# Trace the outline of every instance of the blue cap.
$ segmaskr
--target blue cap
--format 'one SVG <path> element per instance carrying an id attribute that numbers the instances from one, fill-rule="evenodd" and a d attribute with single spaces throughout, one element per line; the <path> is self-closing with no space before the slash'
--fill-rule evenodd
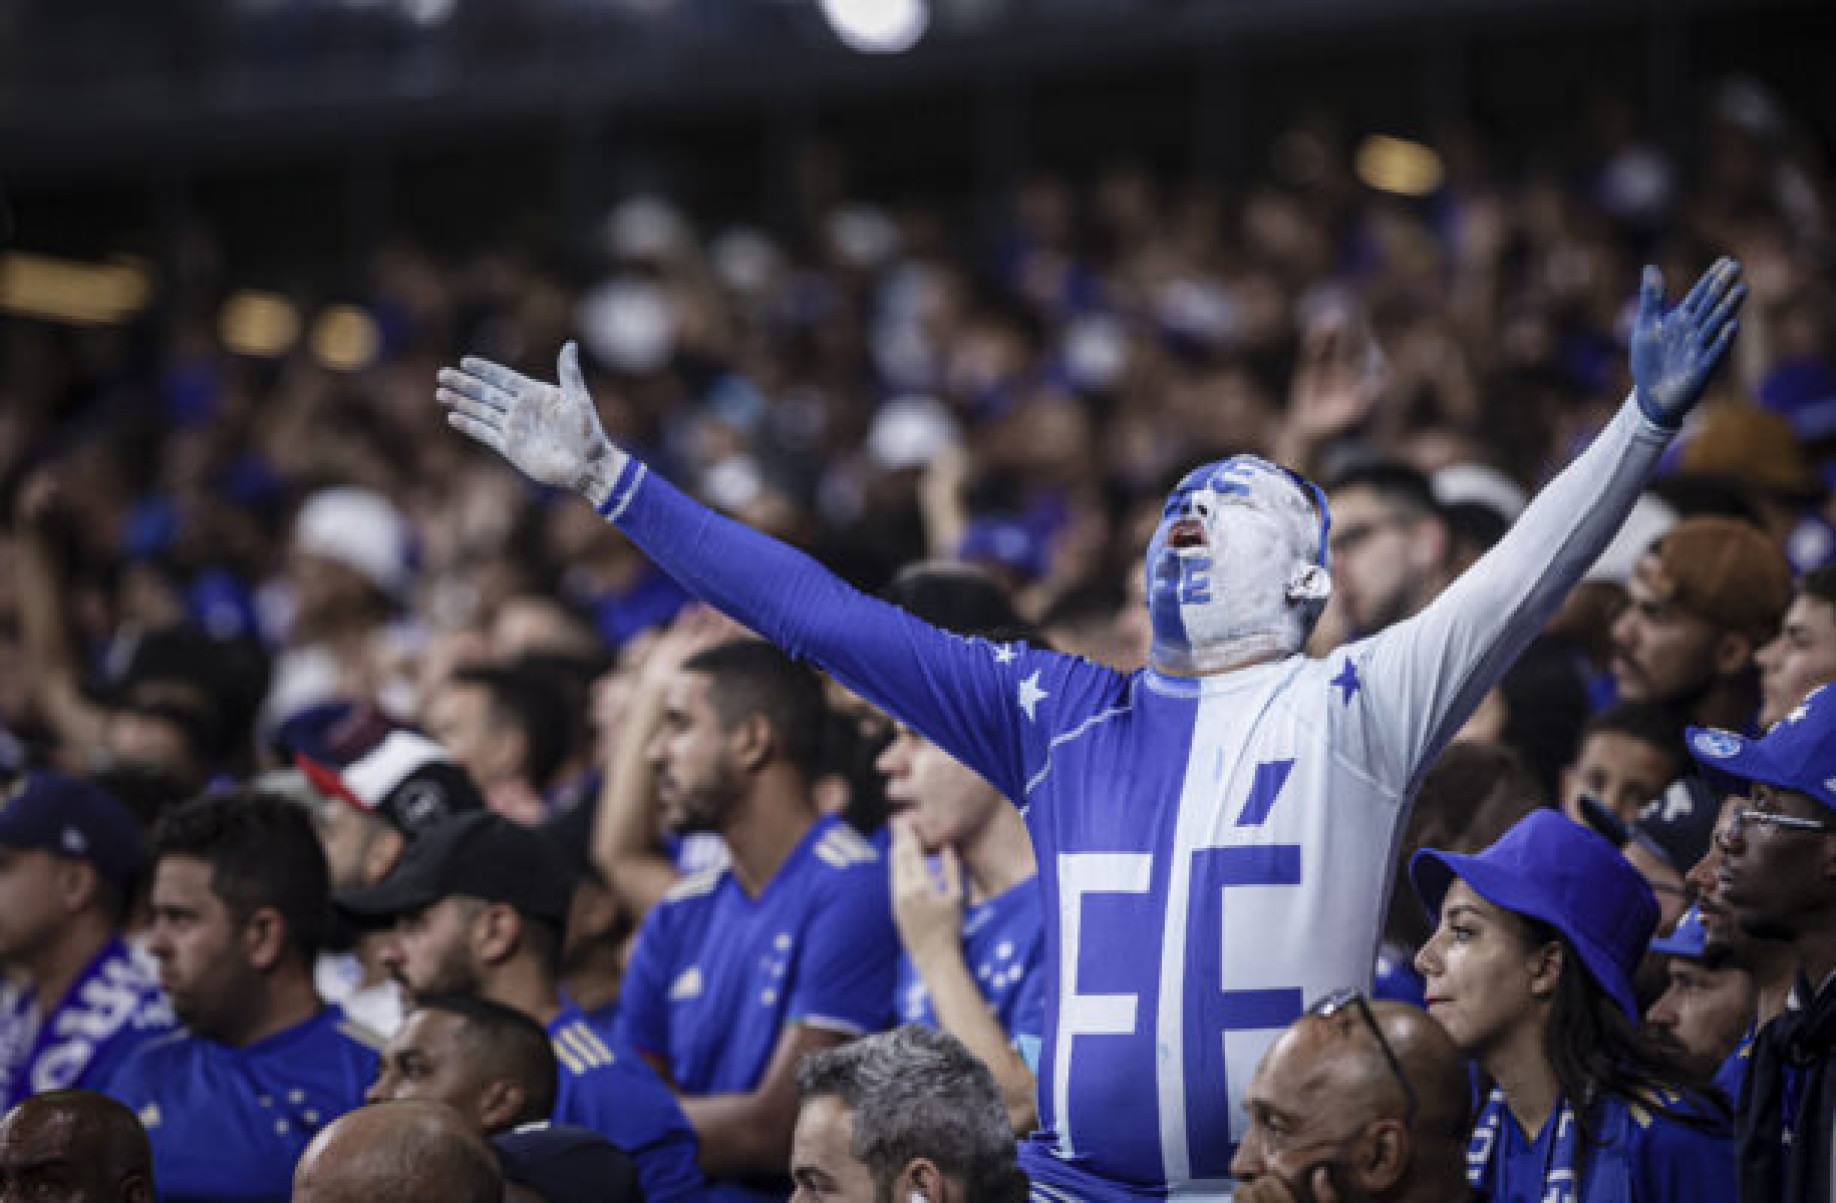
<path id="1" fill-rule="evenodd" d="M 0 801 L 0 846 L 24 850 L 36 850 L 90 862 L 103 878 L 124 886 L 132 882 L 142 864 L 143 836 L 138 822 L 124 804 L 92 782 L 51 771 L 35 771 L 23 777 Z"/>
<path id="2" fill-rule="evenodd" d="M 1410 862 L 1410 878 L 1431 919 L 1438 919 L 1443 898 L 1456 876 L 1494 906 L 1550 924 L 1570 941 L 1589 974 L 1635 1022 L 1640 1018 L 1631 979 L 1657 925 L 1660 910 L 1648 884 L 1605 838 L 1550 809 L 1539 809 L 1526 816 L 1492 845 L 1474 856 L 1422 849 Z"/>
<path id="3" fill-rule="evenodd" d="M 1013 517 L 990 515 L 972 519 L 964 532 L 957 551 L 957 558 L 963 561 L 993 563 L 1010 569 L 1029 579 L 1042 579 L 1048 568 L 1049 548 L 1045 539 L 1023 521 Z"/>
<path id="4" fill-rule="evenodd" d="M 1698 906 L 1693 903 L 1680 919 L 1669 935 L 1656 937 L 1650 944 L 1650 952 L 1676 956 L 1699 961 L 1705 953 L 1707 942 L 1706 929 Z"/>
<path id="5" fill-rule="evenodd" d="M 1688 749 L 1707 774 L 1726 780 L 1758 782 L 1806 794 L 1825 807 L 1836 812 L 1836 693 L 1827 684 L 1812 691 L 1799 705 L 1757 739 L 1716 728 L 1687 727 Z"/>

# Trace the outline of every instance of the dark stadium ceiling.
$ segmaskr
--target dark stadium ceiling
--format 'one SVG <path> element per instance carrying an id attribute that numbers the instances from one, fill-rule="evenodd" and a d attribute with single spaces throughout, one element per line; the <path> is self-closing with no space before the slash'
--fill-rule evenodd
<path id="1" fill-rule="evenodd" d="M 825 101 L 945 81 L 1230 53 L 1301 43 L 1333 44 L 1421 29 L 1441 39 L 1465 30 L 1492 35 L 1513 25 L 1637 20 L 1660 27 L 1711 14 L 1828 11 L 1828 0 L 161 0 L 0 0 L 0 171 L 14 179 L 93 176 L 147 165 L 174 151 L 193 163 L 251 148 L 317 144 L 357 129 L 370 138 L 404 137 L 424 130 L 621 110 L 708 112 L 820 95 Z M 848 25 L 891 12 L 918 16 L 916 44 L 903 54 L 855 54 Z"/>

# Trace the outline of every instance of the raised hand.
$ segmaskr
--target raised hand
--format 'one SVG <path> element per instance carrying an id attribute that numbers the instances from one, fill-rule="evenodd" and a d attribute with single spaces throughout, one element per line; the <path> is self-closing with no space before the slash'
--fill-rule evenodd
<path id="1" fill-rule="evenodd" d="M 1702 394 L 1713 371 L 1725 355 L 1738 326 L 1737 313 L 1749 290 L 1737 280 L 1741 269 L 1734 260 L 1722 257 L 1703 275 L 1680 305 L 1666 313 L 1663 309 L 1664 285 L 1660 270 L 1649 265 L 1644 269 L 1638 314 L 1631 339 L 1630 361 L 1639 407 L 1653 423 L 1675 431 Z"/>
<path id="2" fill-rule="evenodd" d="M 577 345 L 569 341 L 558 357 L 559 386 L 531 379 L 500 364 L 477 357 L 466 357 L 458 368 L 442 368 L 435 397 L 449 409 L 448 422 L 454 428 L 499 453 L 522 472 L 540 483 L 581 492 L 597 507 L 603 506 L 629 457 L 607 439 L 580 370 Z"/>

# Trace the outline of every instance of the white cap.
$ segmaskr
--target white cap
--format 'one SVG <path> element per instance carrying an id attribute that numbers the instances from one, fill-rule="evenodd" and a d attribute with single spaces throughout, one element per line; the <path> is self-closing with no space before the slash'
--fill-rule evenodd
<path id="1" fill-rule="evenodd" d="M 867 438 L 867 450 L 874 463 L 887 472 L 924 467 L 945 450 L 958 445 L 960 438 L 955 420 L 946 406 L 935 398 L 924 396 L 906 396 L 887 401 L 876 414 Z"/>
<path id="2" fill-rule="evenodd" d="M 1515 481 L 1496 469 L 1478 464 L 1462 463 L 1447 466 L 1433 473 L 1430 485 L 1437 501 L 1443 506 L 1466 504 L 1482 505 L 1496 512 L 1508 522 L 1515 522 L 1529 501 L 1525 492 Z"/>
<path id="3" fill-rule="evenodd" d="M 301 508 L 294 524 L 293 543 L 295 550 L 344 564 L 390 596 L 400 597 L 412 586 L 411 531 L 400 511 L 388 500 L 368 490 L 352 487 L 337 487 L 316 492 Z"/>
<path id="4" fill-rule="evenodd" d="M 1641 494 L 1613 540 L 1583 577 L 1584 581 L 1626 584 L 1639 558 L 1678 521 L 1678 515 L 1670 505 L 1649 493 Z"/>

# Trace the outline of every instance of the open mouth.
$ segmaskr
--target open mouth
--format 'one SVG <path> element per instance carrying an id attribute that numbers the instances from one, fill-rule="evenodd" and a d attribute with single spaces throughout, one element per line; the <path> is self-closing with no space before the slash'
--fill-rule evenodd
<path id="1" fill-rule="evenodd" d="M 1188 518 L 1174 523 L 1168 534 L 1168 546 L 1172 549 L 1178 551 L 1193 549 L 1203 549 L 1206 545 L 1206 538 L 1203 523 L 1196 519 Z"/>

